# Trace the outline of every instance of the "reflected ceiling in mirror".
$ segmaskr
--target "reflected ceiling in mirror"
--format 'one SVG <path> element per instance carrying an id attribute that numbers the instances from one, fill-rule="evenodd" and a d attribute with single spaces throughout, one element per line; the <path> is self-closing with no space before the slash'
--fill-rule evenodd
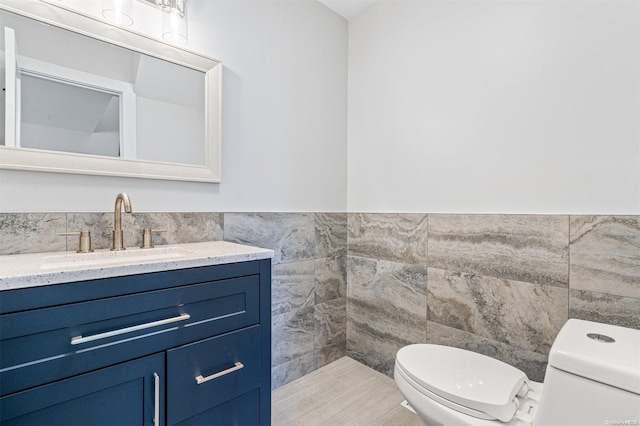
<path id="1" fill-rule="evenodd" d="M 220 182 L 220 62 L 193 52 L 175 47 L 134 32 L 112 26 L 88 16 L 34 0 L 0 0 L 1 78 L 5 86 L 0 143 L 0 168 L 212 182 Z"/>

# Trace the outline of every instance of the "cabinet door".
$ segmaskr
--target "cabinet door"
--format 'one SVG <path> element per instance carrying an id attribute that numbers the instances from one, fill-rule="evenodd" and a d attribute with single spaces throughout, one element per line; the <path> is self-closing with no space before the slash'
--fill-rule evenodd
<path id="1" fill-rule="evenodd" d="M 0 398 L 0 422 L 3 426 L 17 425 L 154 425 L 154 417 L 159 416 L 157 424 L 164 424 L 164 382 L 165 354 L 161 353 L 30 389 Z"/>
<path id="2" fill-rule="evenodd" d="M 175 426 L 221 426 L 260 425 L 260 412 L 255 408 L 260 406 L 260 389 L 254 389 L 254 390 L 234 398 L 213 408 L 177 423 Z"/>

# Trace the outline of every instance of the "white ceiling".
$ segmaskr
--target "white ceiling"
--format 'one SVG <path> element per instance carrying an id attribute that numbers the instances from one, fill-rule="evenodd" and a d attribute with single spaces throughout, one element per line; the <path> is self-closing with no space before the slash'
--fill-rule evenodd
<path id="1" fill-rule="evenodd" d="M 359 14 L 379 0 L 318 0 L 322 3 L 337 13 L 349 20 Z"/>

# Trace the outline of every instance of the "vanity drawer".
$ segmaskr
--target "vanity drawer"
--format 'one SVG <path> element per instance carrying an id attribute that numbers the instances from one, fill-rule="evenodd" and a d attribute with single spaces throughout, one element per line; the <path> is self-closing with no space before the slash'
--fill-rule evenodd
<path id="1" fill-rule="evenodd" d="M 172 425 L 186 420 L 260 387 L 260 326 L 256 325 L 251 327 L 204 340 L 167 351 L 167 424 Z M 250 414 L 254 417 L 258 416 L 258 405 L 254 405 L 251 409 L 257 411 Z"/>
<path id="2" fill-rule="evenodd" d="M 2 345 L 0 395 L 4 395 L 34 386 L 164 350 L 218 334 L 259 323 L 259 276 L 248 276 L 103 299 L 5 315 L 0 316 L 0 337 Z"/>

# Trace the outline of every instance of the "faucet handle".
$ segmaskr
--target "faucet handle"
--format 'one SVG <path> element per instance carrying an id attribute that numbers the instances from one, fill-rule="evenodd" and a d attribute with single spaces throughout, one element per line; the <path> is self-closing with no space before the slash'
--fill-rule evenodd
<path id="1" fill-rule="evenodd" d="M 167 232 L 167 229 L 156 229 L 144 228 L 143 231 L 142 240 L 143 240 L 141 248 L 143 249 L 152 248 L 154 247 L 152 240 L 152 233 L 155 232 L 159 233 L 163 232 Z"/>
<path id="2" fill-rule="evenodd" d="M 75 235 L 79 236 L 79 247 L 76 253 L 86 253 L 93 252 L 91 244 L 91 235 L 89 230 L 83 230 L 81 231 L 68 232 L 62 233 L 58 233 L 59 236 L 75 236 Z"/>

